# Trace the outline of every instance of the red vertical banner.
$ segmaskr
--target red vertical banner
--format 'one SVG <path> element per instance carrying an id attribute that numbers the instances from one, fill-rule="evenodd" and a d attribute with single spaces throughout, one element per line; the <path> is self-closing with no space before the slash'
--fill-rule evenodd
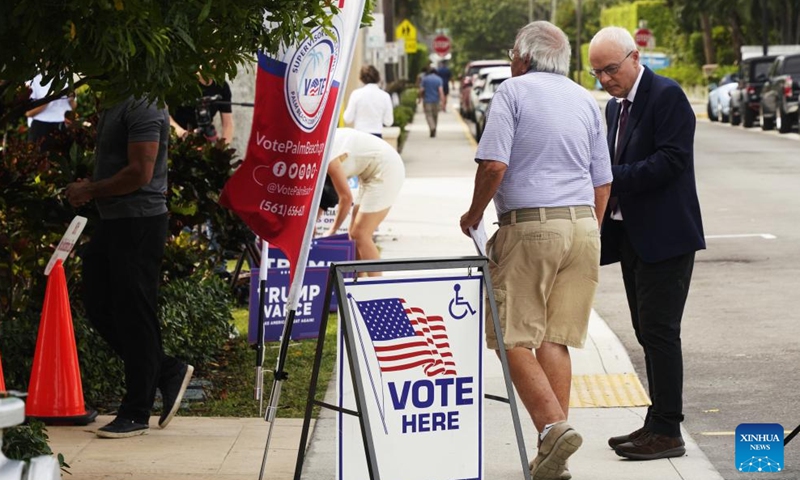
<path id="1" fill-rule="evenodd" d="M 259 53 L 253 125 L 244 162 L 224 186 L 220 201 L 222 205 L 235 211 L 258 236 L 281 249 L 289 260 L 293 277 L 302 252 L 308 248 L 305 232 L 318 200 L 317 185 L 322 185 L 319 179 L 324 173 L 324 154 L 332 121 L 340 103 L 339 92 L 348 72 L 364 6 L 364 0 L 339 0 L 339 13 L 332 18 L 333 26 L 327 30 L 318 27 L 301 43 L 286 48 L 274 57 Z"/>

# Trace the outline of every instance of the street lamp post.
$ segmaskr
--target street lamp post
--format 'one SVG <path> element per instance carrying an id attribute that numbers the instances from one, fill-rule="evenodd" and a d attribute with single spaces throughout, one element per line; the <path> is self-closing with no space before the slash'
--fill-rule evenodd
<path id="1" fill-rule="evenodd" d="M 762 0 L 761 4 L 762 16 L 762 40 L 763 54 L 764 56 L 768 55 L 769 36 L 767 28 L 768 20 L 767 4 L 766 0 Z"/>

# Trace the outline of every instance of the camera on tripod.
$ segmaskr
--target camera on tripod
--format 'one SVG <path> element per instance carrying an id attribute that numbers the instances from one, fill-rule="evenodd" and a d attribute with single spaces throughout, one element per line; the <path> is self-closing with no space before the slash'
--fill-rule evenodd
<path id="1" fill-rule="evenodd" d="M 216 129 L 213 123 L 213 113 L 210 106 L 214 103 L 222 100 L 222 95 L 214 95 L 212 96 L 205 96 L 198 99 L 195 109 L 196 123 L 195 134 L 202 134 L 208 142 L 213 142 L 217 141 L 218 137 Z"/>

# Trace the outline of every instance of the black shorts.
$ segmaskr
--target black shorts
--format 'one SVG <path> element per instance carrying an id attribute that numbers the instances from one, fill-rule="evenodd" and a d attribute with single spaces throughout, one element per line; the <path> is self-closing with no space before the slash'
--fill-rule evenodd
<path id="1" fill-rule="evenodd" d="M 330 176 L 326 175 L 325 183 L 323 189 L 321 197 L 320 202 L 319 208 L 323 210 L 327 210 L 337 205 L 339 201 L 339 197 L 332 183 Z"/>

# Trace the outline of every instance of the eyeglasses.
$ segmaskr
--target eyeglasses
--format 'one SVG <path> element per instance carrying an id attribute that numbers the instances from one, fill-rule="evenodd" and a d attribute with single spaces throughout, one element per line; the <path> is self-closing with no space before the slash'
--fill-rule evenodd
<path id="1" fill-rule="evenodd" d="M 515 50 L 516 49 L 512 48 L 507 51 L 509 52 L 507 52 L 510 59 L 511 60 L 513 61 L 515 57 Z"/>
<path id="2" fill-rule="evenodd" d="M 600 69 L 589 69 L 589 72 L 593 77 L 598 78 L 604 73 L 609 76 L 613 76 L 618 73 L 619 70 L 626 59 L 630 57 L 634 50 L 632 50 L 618 63 L 609 65 L 604 68 Z"/>

